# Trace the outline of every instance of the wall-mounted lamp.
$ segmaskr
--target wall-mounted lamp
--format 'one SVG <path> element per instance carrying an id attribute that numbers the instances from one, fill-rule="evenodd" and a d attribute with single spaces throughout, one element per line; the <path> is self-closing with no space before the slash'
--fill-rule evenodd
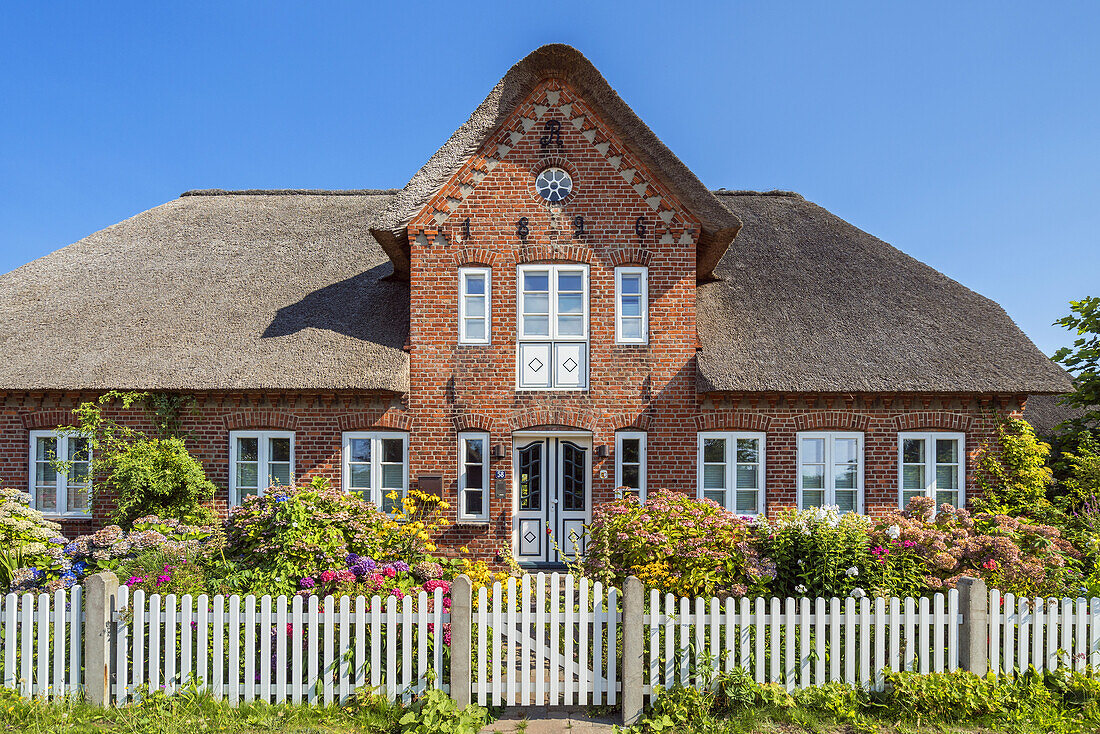
<path id="1" fill-rule="evenodd" d="M 608 454 L 608 449 L 606 445 L 598 445 L 595 450 L 595 457 L 602 459 L 607 458 Z"/>
<path id="2" fill-rule="evenodd" d="M 505 454 L 504 453 L 504 445 L 500 443 L 492 445 L 491 454 L 491 458 L 495 460 L 503 459 Z"/>

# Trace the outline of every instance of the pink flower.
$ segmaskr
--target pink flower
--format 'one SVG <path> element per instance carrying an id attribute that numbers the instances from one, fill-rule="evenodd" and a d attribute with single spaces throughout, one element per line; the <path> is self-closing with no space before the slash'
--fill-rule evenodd
<path id="1" fill-rule="evenodd" d="M 321 574 L 320 579 L 323 583 L 328 583 L 336 579 L 337 575 L 335 571 L 330 570 L 326 570 Z"/>
<path id="2" fill-rule="evenodd" d="M 384 571 L 385 575 L 389 578 L 395 578 L 398 572 L 391 566 L 385 566 Z"/>

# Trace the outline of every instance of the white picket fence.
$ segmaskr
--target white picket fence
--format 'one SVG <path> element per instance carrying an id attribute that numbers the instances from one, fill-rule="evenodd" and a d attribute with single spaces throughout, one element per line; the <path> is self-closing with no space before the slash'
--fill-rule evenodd
<path id="1" fill-rule="evenodd" d="M 759 683 L 777 683 L 789 689 L 836 681 L 882 690 L 885 670 L 946 671 L 959 667 L 962 632 L 988 640 L 989 669 L 1002 676 L 1033 666 L 1040 669 L 1100 667 L 1100 599 L 1027 599 L 990 592 L 988 621 L 975 611 L 968 629 L 957 590 L 920 599 L 754 599 L 680 598 L 651 590 L 641 603 L 624 604 L 619 590 L 566 574 L 539 574 L 479 588 L 459 619 L 468 635 L 468 680 L 451 681 L 454 665 L 443 642 L 443 626 L 453 622 L 440 592 L 386 598 L 150 595 L 120 586 L 99 627 L 108 635 L 110 699 L 120 705 L 137 699 L 146 687 L 171 693 L 191 684 L 220 700 L 328 704 L 344 701 L 362 686 L 405 701 L 431 687 L 465 694 L 481 705 L 507 706 L 614 705 L 625 700 L 622 652 L 626 627 L 642 632 L 641 695 L 678 685 L 705 687 L 715 674 L 741 668 Z M 4 686 L 41 699 L 80 694 L 94 641 L 88 626 L 96 595 L 77 587 L 52 594 L 7 594 L 0 606 L 0 648 Z"/>
<path id="2" fill-rule="evenodd" d="M 990 670 L 999 675 L 1006 675 L 1033 666 L 1040 671 L 1068 667 L 1082 671 L 1087 665 L 1100 670 L 1100 598 L 1094 597 L 1090 599 L 1020 598 L 993 590 L 990 599 Z"/>
<path id="3" fill-rule="evenodd" d="M 3 685 L 27 698 L 54 699 L 79 693 L 82 687 L 82 670 L 81 665 L 83 638 L 82 591 L 78 585 L 67 591 L 59 590 L 52 594 L 9 594 L 4 597 L 0 611 L 0 627 L 3 649 Z"/>
<path id="4" fill-rule="evenodd" d="M 739 668 L 749 672 L 756 682 L 783 684 L 788 690 L 837 681 L 882 691 L 885 669 L 939 672 L 957 669 L 960 618 L 957 590 L 920 599 L 851 598 L 691 599 L 665 595 L 662 606 L 659 591 L 651 590 L 644 622 L 648 632 L 646 695 L 657 685 L 667 689 L 676 685 L 708 687 L 713 675 Z"/>
<path id="5" fill-rule="evenodd" d="M 445 689 L 443 626 L 449 623 L 441 589 L 403 597 L 319 597 L 221 596 L 160 595 L 119 587 L 117 599 L 113 696 L 119 705 L 135 698 L 143 686 L 171 693 L 192 682 L 218 700 L 332 704 L 346 701 L 358 687 L 368 686 L 391 699 L 407 700 L 431 686 Z"/>

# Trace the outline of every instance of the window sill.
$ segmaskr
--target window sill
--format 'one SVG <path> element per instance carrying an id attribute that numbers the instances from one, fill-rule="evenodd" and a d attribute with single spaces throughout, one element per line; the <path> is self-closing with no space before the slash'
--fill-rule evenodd
<path id="1" fill-rule="evenodd" d="M 490 519 L 458 519 L 453 526 L 457 527 L 464 527 L 487 528 L 490 524 Z"/>

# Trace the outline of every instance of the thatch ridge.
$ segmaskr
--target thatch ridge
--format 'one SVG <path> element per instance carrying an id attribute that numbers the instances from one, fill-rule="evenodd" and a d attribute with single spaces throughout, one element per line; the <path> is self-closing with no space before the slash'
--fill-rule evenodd
<path id="1" fill-rule="evenodd" d="M 586 101 L 600 111 L 603 120 L 631 149 L 639 158 L 702 223 L 703 231 L 698 244 L 698 277 L 706 280 L 742 224 L 629 107 L 588 59 L 576 49 L 564 44 L 549 44 L 536 49 L 514 65 L 470 116 L 412 177 L 378 221 L 373 231 L 376 239 L 391 257 L 397 277 L 407 277 L 409 268 L 407 225 L 440 189 L 497 129 L 531 91 L 545 79 L 555 77 L 568 81 Z"/>
<path id="2" fill-rule="evenodd" d="M 223 196 L 238 195 L 261 196 L 353 196 L 376 195 L 392 195 L 398 193 L 401 189 L 366 189 L 344 190 L 312 189 L 252 189 L 234 190 L 216 189 L 196 189 L 186 191 L 180 194 L 181 197 L 194 196 Z"/>

